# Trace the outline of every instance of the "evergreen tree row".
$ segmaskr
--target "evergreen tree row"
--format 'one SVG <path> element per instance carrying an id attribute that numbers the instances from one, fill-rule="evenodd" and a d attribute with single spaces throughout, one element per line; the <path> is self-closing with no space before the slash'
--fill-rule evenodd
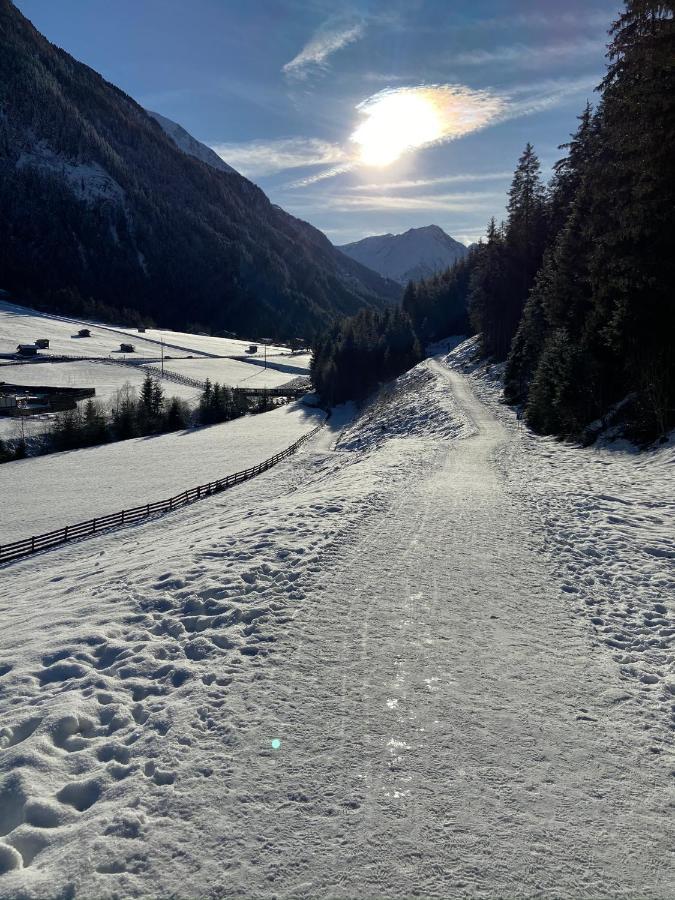
<path id="1" fill-rule="evenodd" d="M 188 405 L 174 396 L 167 401 L 160 384 L 148 373 L 145 378 L 138 397 L 130 385 L 119 391 L 110 411 L 106 411 L 101 405 L 92 399 L 88 400 L 82 408 L 57 414 L 54 419 L 47 446 L 48 452 L 70 450 L 138 437 L 171 432 L 183 429 L 191 423 L 192 414 Z"/>
<path id="2" fill-rule="evenodd" d="M 448 336 L 466 334 L 470 327 L 467 306 L 472 271 L 475 267 L 479 248 L 472 248 L 467 256 L 459 260 L 448 270 L 416 283 L 410 282 L 405 290 L 401 306 L 409 318 L 422 346 Z"/>
<path id="3" fill-rule="evenodd" d="M 380 383 L 398 375 L 420 361 L 422 357 L 421 347 L 408 314 L 399 307 L 380 313 L 364 310 L 353 317 L 343 319 L 335 324 L 317 340 L 313 349 L 311 376 L 314 386 L 326 403 L 335 404 L 350 400 L 362 399 Z"/>
<path id="4" fill-rule="evenodd" d="M 100 403 L 90 399 L 80 408 L 59 413 L 54 417 L 48 436 L 37 445 L 30 448 L 23 439 L 7 442 L 0 441 L 0 463 L 22 459 L 29 455 L 43 455 L 55 452 L 77 449 L 135 438 L 178 431 L 193 425 L 209 425 L 234 419 L 250 413 L 264 413 L 283 401 L 263 395 L 253 400 L 228 387 L 207 380 L 196 409 L 192 409 L 186 402 L 176 397 L 166 399 L 159 382 L 147 372 L 139 396 L 129 383 L 119 391 L 110 409 L 106 410 Z"/>

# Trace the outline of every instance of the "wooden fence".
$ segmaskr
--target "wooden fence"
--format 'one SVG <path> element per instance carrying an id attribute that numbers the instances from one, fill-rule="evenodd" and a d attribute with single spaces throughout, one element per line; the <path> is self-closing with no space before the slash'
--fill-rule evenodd
<path id="1" fill-rule="evenodd" d="M 137 522 L 148 517 L 168 512 L 220 492 L 252 478 L 266 471 L 293 454 L 306 442 L 312 438 L 324 426 L 325 422 L 310 431 L 285 450 L 266 460 L 248 469 L 229 475 L 222 479 L 197 486 L 165 500 L 150 503 L 55 530 L 8 544 L 0 545 L 0 563 L 9 562 L 46 549 L 108 530 Z"/>

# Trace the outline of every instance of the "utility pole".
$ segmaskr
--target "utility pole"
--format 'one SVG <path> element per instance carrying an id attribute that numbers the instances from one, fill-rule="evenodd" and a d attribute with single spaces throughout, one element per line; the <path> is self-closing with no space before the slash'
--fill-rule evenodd
<path id="1" fill-rule="evenodd" d="M 266 361 L 267 353 L 267 344 L 265 341 L 264 346 L 264 369 L 266 370 L 267 365 Z"/>
<path id="2" fill-rule="evenodd" d="M 163 336 L 161 336 L 161 374 L 162 380 L 164 377 L 164 349 Z"/>

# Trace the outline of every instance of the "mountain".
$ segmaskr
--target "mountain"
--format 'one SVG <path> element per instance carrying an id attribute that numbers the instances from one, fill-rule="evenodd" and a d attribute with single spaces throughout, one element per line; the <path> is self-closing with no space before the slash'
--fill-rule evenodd
<path id="1" fill-rule="evenodd" d="M 145 110 L 149 115 L 156 120 L 163 130 L 167 134 L 180 150 L 217 170 L 232 173 L 236 173 L 235 169 L 228 165 L 214 150 L 197 140 L 180 125 L 156 112 Z"/>
<path id="2" fill-rule="evenodd" d="M 273 205 L 262 191 L 168 120 L 159 123 L 130 97 L 41 36 L 9 0 L 0 2 L 0 286 L 44 309 L 137 320 L 150 317 L 169 327 L 223 330 L 276 338 L 312 335 L 339 315 L 356 313 L 361 307 L 383 308 L 400 297 L 400 287 L 343 255 L 316 229 Z"/>
<path id="3" fill-rule="evenodd" d="M 396 235 L 390 234 L 368 237 L 359 241 L 340 246 L 338 250 L 383 276 L 394 280 L 404 285 L 411 281 L 419 281 L 446 269 L 465 256 L 468 251 L 465 246 L 448 235 L 439 226 L 431 225 L 426 227 L 414 228 L 402 234 Z"/>

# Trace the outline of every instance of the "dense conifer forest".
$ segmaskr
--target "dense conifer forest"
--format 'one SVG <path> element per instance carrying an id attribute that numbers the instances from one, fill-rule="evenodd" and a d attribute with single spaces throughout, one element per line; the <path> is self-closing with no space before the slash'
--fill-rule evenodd
<path id="1" fill-rule="evenodd" d="M 614 420 L 626 424 L 628 436 L 645 441 L 663 435 L 675 422 L 675 153 L 675 31 L 672 3 L 630 0 L 611 29 L 607 71 L 595 109 L 588 103 L 548 185 L 543 182 L 535 149 L 528 143 L 518 162 L 509 195 L 506 222 L 490 222 L 485 240 L 445 274 L 406 288 L 402 306 L 416 337 L 423 344 L 452 333 L 480 333 L 483 354 L 505 364 L 505 396 L 509 403 L 522 405 L 529 425 L 538 432 L 591 440 L 599 427 Z M 338 397 L 362 395 L 367 388 L 405 367 L 406 358 L 388 347 L 388 329 L 381 329 L 377 352 L 353 354 L 352 344 L 373 346 L 372 340 L 359 338 L 366 320 L 361 318 L 333 328 L 317 346 L 315 367 L 319 388 Z"/>

